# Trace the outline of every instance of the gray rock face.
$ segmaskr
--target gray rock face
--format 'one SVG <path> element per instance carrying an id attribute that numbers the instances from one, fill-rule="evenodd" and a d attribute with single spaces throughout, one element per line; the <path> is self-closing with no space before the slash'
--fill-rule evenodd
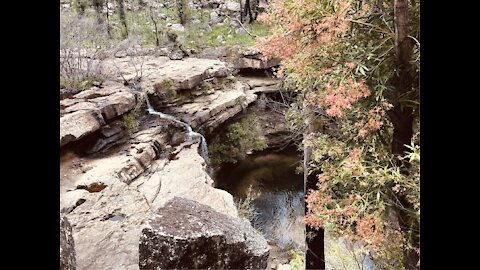
<path id="1" fill-rule="evenodd" d="M 192 0 L 191 3 L 192 3 L 194 7 L 203 8 L 212 8 L 214 9 L 219 7 L 224 1 L 225 0 Z"/>
<path id="2" fill-rule="evenodd" d="M 66 115 L 60 118 L 60 145 L 62 146 L 68 143 L 79 139 L 95 131 L 101 127 L 101 125 L 105 124 L 104 120 L 99 111 L 91 110 L 81 110 Z"/>
<path id="3" fill-rule="evenodd" d="M 280 61 L 277 59 L 273 59 L 265 60 L 247 57 L 243 57 L 239 59 L 234 63 L 236 69 L 237 68 L 241 69 L 245 68 L 260 69 L 266 69 L 274 67 L 279 65 Z"/>
<path id="4" fill-rule="evenodd" d="M 244 30 L 246 29 L 244 29 L 240 27 L 241 28 L 236 28 L 235 33 L 238 35 L 244 35 L 249 34 Z"/>
<path id="5" fill-rule="evenodd" d="M 194 102 L 181 105 L 171 109 L 171 113 L 180 117 L 186 118 L 193 128 L 199 130 L 203 134 L 208 135 L 217 127 L 228 119 L 240 112 L 258 98 L 253 92 L 248 91 L 248 85 L 237 81 L 226 89 L 214 92 L 213 94 L 196 98 Z"/>
<path id="6" fill-rule="evenodd" d="M 212 24 L 215 24 L 220 22 L 221 20 L 221 19 L 217 13 L 216 11 L 212 11 L 210 14 L 210 20 Z"/>
<path id="7" fill-rule="evenodd" d="M 219 59 L 223 58 L 227 56 L 228 51 L 226 47 L 216 47 L 214 48 L 206 48 L 196 55 L 196 57 L 200 58 L 213 59 Z"/>
<path id="8" fill-rule="evenodd" d="M 74 242 L 72 231 L 72 227 L 65 216 L 60 216 L 60 270 L 76 270 L 76 258 Z"/>
<path id="9" fill-rule="evenodd" d="M 92 138 L 93 143 L 91 145 L 85 152 L 89 154 L 107 150 L 108 148 L 125 140 L 126 132 L 124 129 L 124 124 L 121 120 L 116 120 L 109 124 L 101 127 L 94 138 Z"/>
<path id="10" fill-rule="evenodd" d="M 166 125 L 164 120 L 152 116 L 149 125 L 132 135 L 125 145 L 120 145 L 118 149 L 111 149 L 101 156 L 69 160 L 67 164 L 60 164 L 66 169 L 61 173 L 60 188 L 60 210 L 66 214 L 72 226 L 75 243 L 77 269 L 118 269 L 139 270 L 139 241 L 142 229 L 155 210 L 162 206 L 175 196 L 184 197 L 209 206 L 232 218 L 239 218 L 232 195 L 225 191 L 212 187 L 213 181 L 205 170 L 205 162 L 198 153 L 199 143 L 188 142 L 168 150 L 175 136 L 182 128 L 173 124 Z M 110 135 L 115 131 L 105 130 L 105 135 Z M 167 159 L 171 154 L 176 156 L 171 160 Z M 94 191 L 90 187 L 103 187 Z"/>
<path id="11" fill-rule="evenodd" d="M 63 99 L 60 103 L 61 110 L 60 111 L 61 116 L 60 121 L 60 145 L 62 146 L 72 141 L 78 140 L 89 134 L 93 133 L 102 127 L 109 120 L 125 113 L 134 108 L 136 104 L 135 94 L 126 87 L 118 83 L 109 81 L 105 83 L 104 88 L 96 88 L 83 91 L 76 95 L 71 99 Z"/>
<path id="12" fill-rule="evenodd" d="M 185 52 L 179 48 L 175 48 L 175 47 L 170 50 L 168 50 L 167 55 L 168 56 L 170 60 L 180 60 L 187 56 Z"/>
<path id="13" fill-rule="evenodd" d="M 105 120 L 109 120 L 115 117 L 123 114 L 134 108 L 136 103 L 134 94 L 129 92 L 120 92 L 104 97 L 100 97 L 89 100 L 91 102 L 95 104 L 97 108 L 99 108 Z"/>
<path id="14" fill-rule="evenodd" d="M 168 203 L 157 211 L 149 221 L 149 227 L 144 228 L 140 237 L 139 254 L 139 263 L 140 269 L 176 269 L 180 268 L 199 269 L 266 269 L 269 250 L 266 240 L 257 235 L 252 228 L 238 219 L 218 213 L 212 208 L 184 198 L 175 197 Z"/>
<path id="15" fill-rule="evenodd" d="M 266 69 L 274 67 L 279 65 L 281 60 L 277 59 L 270 59 L 266 60 L 262 59 L 262 54 L 256 49 L 252 47 L 253 48 L 248 48 L 241 53 L 243 55 L 234 63 L 234 67 L 240 69 L 246 68 L 259 69 Z"/>
<path id="16" fill-rule="evenodd" d="M 233 1 L 226 1 L 221 7 L 222 10 L 226 10 L 230 12 L 239 12 L 241 11 L 241 7 L 239 2 Z"/>
<path id="17" fill-rule="evenodd" d="M 200 84 L 200 82 L 208 78 L 215 77 L 223 77 L 227 75 L 227 68 L 225 63 L 218 60 L 188 58 L 181 61 L 172 61 L 168 62 L 162 66 L 159 75 L 163 73 L 166 78 L 170 78 L 180 89 L 190 89 Z"/>
<path id="18" fill-rule="evenodd" d="M 228 73 L 227 64 L 219 60 L 192 58 L 192 57 L 181 60 L 170 61 L 168 57 L 155 57 L 147 56 L 142 59 L 143 63 L 142 68 L 143 75 L 141 84 L 142 88 L 152 93 L 155 92 L 154 85 L 168 79 L 172 80 L 176 89 L 181 89 L 185 90 L 190 89 L 200 84 L 203 80 L 214 77 L 225 77 Z M 118 58 L 105 60 L 103 64 L 106 73 L 116 76 L 117 81 L 122 83 L 124 79 L 131 82 L 138 74 L 139 64 L 136 68 L 131 65 L 133 58 L 127 57 L 125 58 Z M 121 70 L 121 76 L 117 73 Z"/>
<path id="19" fill-rule="evenodd" d="M 223 214 L 237 218 L 238 212 L 233 201 L 233 196 L 224 190 L 214 188 L 212 180 L 206 171 L 206 165 L 203 159 L 198 152 L 198 142 L 190 147 L 185 147 L 176 154 L 176 159 L 168 161 L 167 165 L 163 160 L 154 161 L 151 166 L 154 168 L 162 168 L 162 170 L 157 170 L 150 175 L 146 176 L 140 175 L 135 181 L 139 186 L 139 191 L 144 194 L 152 208 L 155 209 L 162 207 L 174 197 L 181 197 L 192 200 L 210 207 Z"/>
<path id="20" fill-rule="evenodd" d="M 180 24 L 172 24 L 170 27 L 173 31 L 184 32 L 185 30 L 184 26 Z"/>

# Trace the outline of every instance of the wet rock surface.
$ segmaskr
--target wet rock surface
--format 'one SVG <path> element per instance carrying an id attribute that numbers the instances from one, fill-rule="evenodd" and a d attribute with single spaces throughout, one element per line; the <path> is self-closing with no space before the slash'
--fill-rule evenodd
<path id="1" fill-rule="evenodd" d="M 140 240 L 139 254 L 140 258 L 140 269 L 171 269 L 175 268 L 214 269 L 266 269 L 269 248 L 265 240 L 257 235 L 253 228 L 241 221 L 217 212 L 212 208 L 187 199 L 175 197 L 164 206 L 158 210 L 148 222 L 149 227 L 143 228 Z"/>

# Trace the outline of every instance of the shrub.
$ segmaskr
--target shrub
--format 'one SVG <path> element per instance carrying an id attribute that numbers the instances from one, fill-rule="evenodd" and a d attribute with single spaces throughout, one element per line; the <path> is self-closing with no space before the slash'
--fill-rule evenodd
<path id="1" fill-rule="evenodd" d="M 250 113 L 239 121 L 228 125 L 224 132 L 214 138 L 209 146 L 209 157 L 213 166 L 226 162 L 231 163 L 235 163 L 245 157 L 247 151 L 253 151 L 251 150 L 259 151 L 265 149 L 267 146 L 265 137 L 263 134 L 260 126 L 253 113 Z"/>
<path id="2" fill-rule="evenodd" d="M 255 215 L 256 214 L 252 204 L 253 200 L 255 200 L 258 196 L 258 194 L 253 192 L 252 189 L 252 185 L 250 185 L 247 191 L 247 195 L 245 199 L 238 199 L 235 203 L 236 206 L 238 211 L 239 216 L 243 219 L 245 219 L 251 221 L 254 219 Z"/>
<path id="3" fill-rule="evenodd" d="M 153 85 L 154 89 L 160 97 L 164 98 L 168 100 L 169 99 L 175 98 L 177 95 L 176 89 L 172 80 L 168 78 L 159 83 L 156 83 Z"/>
<path id="4" fill-rule="evenodd" d="M 122 120 L 125 125 L 127 129 L 128 134 L 131 135 L 139 129 L 139 122 L 137 119 L 140 114 L 142 105 L 146 101 L 147 95 L 145 91 L 144 91 L 140 93 L 140 96 L 134 109 L 129 112 L 129 113 L 125 114 L 122 116 Z"/>
<path id="5" fill-rule="evenodd" d="M 342 240 L 336 238 L 330 237 L 325 237 L 325 256 L 326 266 L 332 269 L 345 270 L 359 270 L 363 269 L 363 259 L 364 255 L 367 251 L 365 248 L 358 244 L 353 243 L 347 239 L 343 238 Z"/>
<path id="6" fill-rule="evenodd" d="M 292 270 L 301 270 L 306 269 L 306 257 L 304 252 L 300 250 L 296 249 L 291 249 L 288 253 L 292 256 L 289 263 L 291 267 Z"/>
<path id="7" fill-rule="evenodd" d="M 94 81 L 102 82 L 105 76 L 101 71 L 99 59 L 103 57 L 110 46 L 107 35 L 105 25 L 99 25 L 96 21 L 94 17 L 80 16 L 67 12 L 62 12 L 60 24 L 60 88 L 66 90 L 71 94 L 90 88 Z"/>
<path id="8" fill-rule="evenodd" d="M 192 17 L 192 12 L 189 6 L 189 4 L 187 0 L 176 0 L 176 7 L 179 20 L 179 23 L 183 25 L 186 25 Z"/>

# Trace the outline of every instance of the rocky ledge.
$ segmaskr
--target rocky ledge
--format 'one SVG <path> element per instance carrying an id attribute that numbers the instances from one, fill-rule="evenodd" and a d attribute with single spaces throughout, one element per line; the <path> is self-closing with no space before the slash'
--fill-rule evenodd
<path id="1" fill-rule="evenodd" d="M 129 111 L 135 107 L 136 103 L 136 94 L 127 87 L 119 83 L 109 81 L 103 84 L 101 88 L 97 87 L 78 93 L 71 98 L 60 100 L 60 147 L 70 142 L 78 140 L 98 130 L 110 120 Z"/>
<path id="2" fill-rule="evenodd" d="M 168 112 L 188 123 L 195 129 L 199 130 L 203 135 L 209 135 L 217 127 L 228 119 L 234 116 L 243 110 L 247 108 L 248 105 L 257 99 L 257 95 L 249 91 L 247 84 L 237 81 L 218 91 L 213 91 L 201 96 L 194 98 L 192 102 L 184 103 L 167 109 Z"/>
<path id="3" fill-rule="evenodd" d="M 246 47 L 241 52 L 241 57 L 235 60 L 234 67 L 238 69 L 247 69 L 245 68 L 254 69 L 270 69 L 279 66 L 280 62 L 280 59 L 264 59 L 262 55 L 256 48 L 252 47 Z"/>
<path id="4" fill-rule="evenodd" d="M 81 92 L 71 97 L 60 101 L 60 145 L 63 146 L 71 142 L 79 140 L 89 135 L 95 138 L 87 152 L 96 152 L 106 145 L 110 144 L 124 136 L 120 124 L 111 122 L 136 107 L 141 91 L 146 91 L 158 111 L 171 114 L 192 126 L 192 128 L 206 135 L 210 133 L 221 124 L 243 110 L 251 103 L 257 99 L 257 93 L 279 91 L 279 81 L 274 79 L 253 78 L 246 80 L 238 80 L 231 75 L 232 71 L 225 62 L 217 60 L 190 58 L 172 61 L 165 57 L 143 56 L 139 58 L 130 57 L 107 59 L 102 62 L 103 69 L 109 79 L 100 85 Z"/>
<path id="5" fill-rule="evenodd" d="M 157 209 L 163 207 L 174 197 L 182 197 L 210 207 L 235 223 L 239 219 L 232 195 L 222 190 L 212 187 L 213 181 L 207 173 L 205 162 L 199 154 L 199 144 L 188 139 L 182 126 L 154 116 L 148 116 L 142 120 L 145 124 L 140 131 L 132 135 L 126 143 L 108 151 L 101 156 L 80 158 L 76 157 L 61 165 L 60 210 L 70 221 L 75 245 L 77 269 L 139 269 L 139 247 L 140 235 L 148 220 Z M 248 233 L 252 228 L 246 225 L 238 231 Z M 229 241 L 235 241 L 226 236 Z"/>
<path id="6" fill-rule="evenodd" d="M 71 158 L 62 158 L 60 174 L 60 211 L 70 221 L 74 243 L 77 269 L 137 269 L 147 266 L 148 262 L 138 260 L 142 256 L 139 252 L 140 235 L 146 241 L 144 228 L 152 229 L 151 234 L 159 233 L 157 214 L 177 208 L 176 214 L 187 215 L 193 209 L 200 214 L 190 220 L 199 221 L 204 214 L 210 221 L 188 225 L 198 225 L 203 236 L 183 235 L 182 241 L 194 250 L 205 238 L 211 245 L 215 241 L 216 258 L 195 252 L 198 257 L 192 257 L 178 246 L 170 255 L 195 261 L 198 266 L 264 268 L 268 254 L 268 247 L 262 237 L 258 236 L 249 223 L 240 221 L 232 195 L 225 191 L 214 188 L 212 179 L 208 174 L 204 158 L 199 153 L 200 143 L 197 138 L 188 138 L 184 125 L 152 115 L 143 115 L 138 118 L 139 130 L 127 136 L 119 117 L 137 107 L 141 91 L 145 90 L 153 100 L 157 97 L 156 110 L 171 114 L 189 124 L 196 130 L 204 134 L 210 132 L 224 121 L 245 109 L 250 103 L 256 100 L 261 87 L 277 86 L 278 81 L 246 81 L 233 78 L 226 63 L 216 60 L 190 58 L 172 61 L 167 58 L 147 56 L 141 59 L 129 57 L 103 60 L 104 72 L 110 76 L 103 84 L 84 91 L 60 102 L 60 146 L 85 138 L 96 138 L 92 152 L 102 149 L 101 153 L 81 157 L 71 154 Z M 172 89 L 178 96 L 166 100 L 161 86 L 166 80 L 171 82 Z M 171 231 L 164 237 L 176 242 L 182 234 Z M 105 145 L 114 143 L 122 137 L 122 143 L 103 150 Z M 183 259 L 177 262 L 178 267 L 192 267 L 183 263 Z M 158 248 L 157 243 L 152 248 Z"/>

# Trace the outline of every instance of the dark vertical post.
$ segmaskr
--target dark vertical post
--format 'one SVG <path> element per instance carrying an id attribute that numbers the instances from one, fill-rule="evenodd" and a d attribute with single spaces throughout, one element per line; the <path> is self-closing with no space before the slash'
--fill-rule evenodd
<path id="1" fill-rule="evenodd" d="M 306 269 L 325 269 L 324 242 L 324 230 L 322 229 L 317 230 L 307 225 L 306 228 Z M 318 179 L 315 174 L 309 174 L 309 166 L 311 158 L 312 148 L 304 145 L 304 191 L 305 196 L 310 189 L 317 189 L 317 185 Z M 315 118 L 314 114 L 304 102 L 303 106 L 304 108 L 306 129 L 304 135 L 304 141 L 308 140 L 313 134 L 316 131 L 313 123 Z M 305 215 L 307 212 L 307 206 L 305 203 Z"/>

